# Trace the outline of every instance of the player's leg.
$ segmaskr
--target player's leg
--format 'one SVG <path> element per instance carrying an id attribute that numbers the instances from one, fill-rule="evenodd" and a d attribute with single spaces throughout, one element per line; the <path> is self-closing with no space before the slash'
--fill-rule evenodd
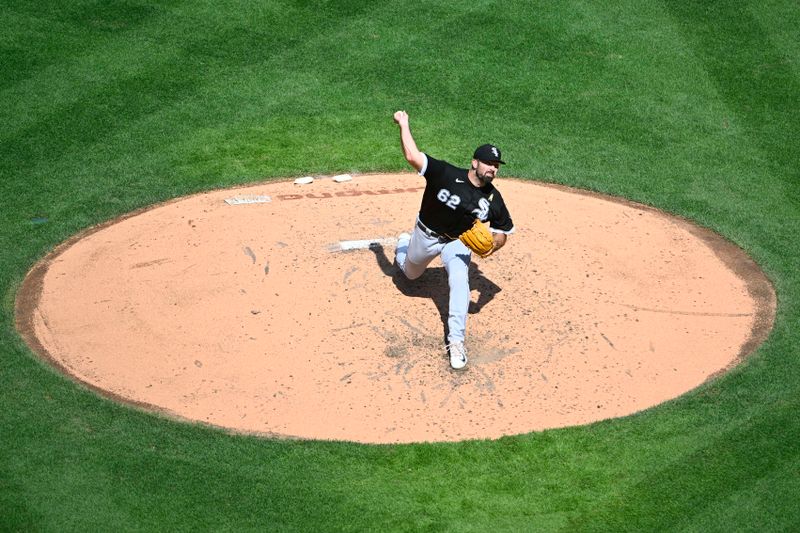
<path id="1" fill-rule="evenodd" d="M 470 298 L 469 275 L 469 266 L 471 258 L 471 251 L 460 241 L 456 240 L 445 245 L 441 253 L 443 263 L 448 274 L 449 292 L 448 323 L 448 344 L 452 367 L 461 368 L 466 365 L 467 359 L 463 343 L 465 338 L 466 324 Z"/>
<path id="2" fill-rule="evenodd" d="M 411 234 L 404 233 L 399 236 L 396 251 L 395 261 L 397 265 L 407 278 L 412 280 L 418 278 L 425 270 L 430 263 L 440 252 L 443 246 L 438 240 L 430 237 L 416 225 Z"/>
<path id="3" fill-rule="evenodd" d="M 448 274 L 449 292 L 448 326 L 449 330 L 448 338 L 449 342 L 463 342 L 465 337 L 466 323 L 470 297 L 470 291 L 468 274 L 471 257 L 471 251 L 460 241 L 456 240 L 447 244 L 442 251 L 442 261 Z"/>

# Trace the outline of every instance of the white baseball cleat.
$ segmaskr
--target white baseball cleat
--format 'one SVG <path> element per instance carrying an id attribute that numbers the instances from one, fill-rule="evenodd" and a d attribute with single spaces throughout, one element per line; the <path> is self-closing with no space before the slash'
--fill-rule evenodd
<path id="1" fill-rule="evenodd" d="M 405 272 L 404 268 L 408 249 L 410 242 L 412 236 L 408 233 L 401 233 L 397 238 L 397 242 L 395 250 L 395 265 L 401 272 Z"/>
<path id="2" fill-rule="evenodd" d="M 467 364 L 467 357 L 466 350 L 462 342 L 453 342 L 447 346 L 449 353 L 451 367 L 456 370 L 463 369 Z"/>

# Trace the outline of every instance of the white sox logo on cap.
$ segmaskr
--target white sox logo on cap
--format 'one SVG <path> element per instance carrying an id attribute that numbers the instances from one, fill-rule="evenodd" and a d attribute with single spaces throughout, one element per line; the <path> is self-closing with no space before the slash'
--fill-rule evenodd
<path id="1" fill-rule="evenodd" d="M 474 159 L 487 162 L 495 162 L 505 164 L 505 163 L 501 158 L 501 151 L 495 146 L 491 144 L 484 144 L 477 148 L 474 153 Z"/>

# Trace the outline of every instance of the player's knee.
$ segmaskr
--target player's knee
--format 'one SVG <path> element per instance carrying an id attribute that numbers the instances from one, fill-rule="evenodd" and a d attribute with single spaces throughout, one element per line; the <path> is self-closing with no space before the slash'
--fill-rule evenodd
<path id="1" fill-rule="evenodd" d="M 414 280 L 420 277 L 424 271 L 425 267 L 414 263 L 410 261 L 406 260 L 402 265 L 400 269 L 406 277 L 406 278 L 410 280 Z"/>

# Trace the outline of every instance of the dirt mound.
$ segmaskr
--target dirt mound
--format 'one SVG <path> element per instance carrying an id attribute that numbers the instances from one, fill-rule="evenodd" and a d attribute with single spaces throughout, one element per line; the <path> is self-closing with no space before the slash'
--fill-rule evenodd
<path id="1" fill-rule="evenodd" d="M 192 196 L 129 215 L 76 236 L 38 264 L 27 277 L 17 299 L 17 326 L 32 348 L 75 379 L 114 398 L 182 418 L 246 432 L 295 437 L 383 443 L 491 438 L 627 415 L 678 396 L 739 361 L 766 337 L 774 317 L 775 297 L 769 282 L 745 254 L 720 237 L 653 209 L 573 190 L 510 179 L 497 180 L 518 229 L 501 252 L 486 260 L 473 259 L 471 270 L 472 303 L 466 331 L 471 364 L 462 373 L 450 370 L 444 348 L 448 280 L 437 262 L 417 282 L 406 281 L 393 267 L 395 236 L 412 227 L 425 181 L 415 174 L 362 175 L 344 183 L 322 178 L 304 186 L 282 181 Z"/>

